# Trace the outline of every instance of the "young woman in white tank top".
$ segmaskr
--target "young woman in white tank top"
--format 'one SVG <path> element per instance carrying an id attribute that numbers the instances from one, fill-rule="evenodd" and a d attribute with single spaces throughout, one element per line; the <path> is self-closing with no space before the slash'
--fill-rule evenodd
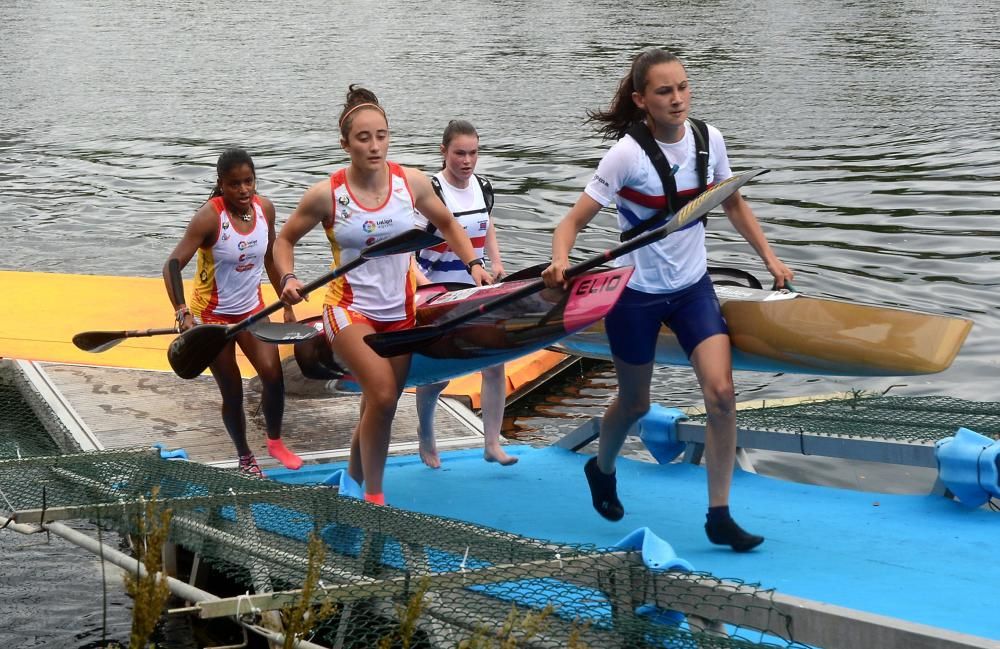
<path id="1" fill-rule="evenodd" d="M 168 294 L 175 309 L 179 330 L 184 331 L 200 323 L 233 324 L 264 308 L 260 287 L 262 273 L 266 270 L 273 286 L 279 281 L 272 260 L 272 243 L 275 238 L 275 210 L 270 200 L 256 194 L 255 168 L 251 156 L 241 149 L 229 149 L 220 156 L 217 163 L 218 180 L 212 196 L 194 215 L 183 237 L 170 255 L 163 271 Z M 248 442 L 243 404 L 243 384 L 234 349 L 239 346 L 258 373 L 262 387 L 262 409 L 265 421 L 268 453 L 288 468 L 299 469 L 302 460 L 285 447 L 281 439 L 284 398 L 283 376 L 276 347 L 258 340 L 248 331 L 243 331 L 225 346 L 209 368 L 221 392 L 223 421 L 239 455 L 239 468 L 247 474 L 263 476 Z M 197 252 L 198 257 L 193 294 L 186 301 L 180 271 Z M 296 321 L 291 307 L 285 307 L 285 322 Z M 171 271 L 172 261 L 176 261 L 176 271 Z"/>
<path id="2" fill-rule="evenodd" d="M 452 120 L 445 129 L 441 145 L 444 167 L 436 176 L 441 185 L 445 204 L 464 227 L 479 255 L 485 250 L 490 262 L 493 280 L 500 279 L 503 271 L 495 230 L 479 181 L 473 176 L 478 158 L 479 136 L 473 125 L 467 121 Z M 504 366 L 500 364 L 482 370 L 481 402 L 484 437 L 484 460 L 508 466 L 517 462 L 517 458 L 506 453 L 501 445 L 501 428 L 505 406 L 507 385 Z M 431 468 L 440 468 L 441 464 L 437 450 L 433 426 L 437 400 L 448 382 L 419 386 L 416 391 L 418 419 L 419 454 L 423 462 Z M 446 243 L 417 253 L 417 262 L 427 282 L 458 282 L 471 283 L 470 275 Z"/>
<path id="3" fill-rule="evenodd" d="M 339 121 L 342 148 L 350 155 L 350 165 L 310 188 L 277 237 L 274 252 L 276 266 L 281 276 L 281 297 L 288 305 L 300 302 L 303 284 L 294 274 L 294 246 L 308 232 L 322 223 L 337 266 L 357 256 L 361 248 L 414 226 L 416 209 L 435 226 L 464 263 L 478 262 L 470 267 L 475 284 L 489 283 L 489 276 L 476 257 L 467 235 L 435 195 L 428 177 L 418 170 L 402 167 L 385 160 L 390 139 L 387 116 L 372 91 L 351 85 Z M 410 354 L 384 359 L 363 342 L 366 335 L 378 331 L 389 331 L 413 326 L 413 302 L 416 278 L 408 254 L 371 260 L 332 283 L 324 304 L 324 327 L 334 355 L 349 369 L 362 388 L 360 419 L 352 437 L 348 476 L 363 487 L 365 500 L 384 505 L 383 476 L 395 411 L 410 364 Z"/>

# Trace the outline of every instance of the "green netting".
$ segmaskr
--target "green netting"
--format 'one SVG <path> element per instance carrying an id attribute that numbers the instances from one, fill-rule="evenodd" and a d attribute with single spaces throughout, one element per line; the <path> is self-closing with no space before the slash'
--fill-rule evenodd
<path id="1" fill-rule="evenodd" d="M 784 405 L 738 410 L 737 415 L 738 426 L 747 429 L 810 433 L 870 438 L 884 438 L 913 442 L 931 443 L 952 435 L 958 427 L 966 427 L 984 435 L 996 438 L 1000 437 L 1000 402 L 977 402 L 948 397 L 898 397 L 859 395 L 852 398 Z M 691 417 L 693 421 L 706 422 L 706 416 Z"/>
<path id="2" fill-rule="evenodd" d="M 0 458 L 11 458 L 53 454 L 59 452 L 59 448 L 53 441 L 53 437 L 22 393 L 21 389 L 10 380 L 5 380 L 4 374 L 0 372 Z M 68 433 L 63 432 L 61 436 L 68 437 Z"/>
<path id="3" fill-rule="evenodd" d="M 790 646 L 791 620 L 774 605 L 772 591 L 709 575 L 649 570 L 636 553 L 532 539 L 460 521 L 377 506 L 338 495 L 333 488 L 284 485 L 184 461 L 167 461 L 143 449 L 0 461 L 0 509 L 20 524 L 83 517 L 126 533 L 136 534 L 154 492 L 159 506 L 172 512 L 168 539 L 197 554 L 229 581 L 252 593 L 270 593 L 201 604 L 204 616 L 238 615 L 259 620 L 285 608 L 288 621 L 308 620 L 310 641 L 326 646 L 353 647 L 403 646 L 416 647 L 705 647 Z M 291 613 L 304 587 L 314 589 L 312 614 Z M 742 638 L 697 629 L 722 630 L 722 621 L 733 625 Z"/>

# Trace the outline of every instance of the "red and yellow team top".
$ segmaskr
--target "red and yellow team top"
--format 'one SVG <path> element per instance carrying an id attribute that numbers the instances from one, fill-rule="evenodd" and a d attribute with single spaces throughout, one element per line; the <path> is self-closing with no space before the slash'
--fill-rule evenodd
<path id="1" fill-rule="evenodd" d="M 173 336 L 167 335 L 127 339 L 104 353 L 92 353 L 78 349 L 72 342 L 73 335 L 85 331 L 112 331 L 166 328 L 173 326 L 174 315 L 161 278 L 147 278 L 6 271 L 0 271 L 0 286 L 7 305 L 5 316 L 0 321 L 0 357 L 4 358 L 163 371 L 171 371 L 165 354 Z M 507 364 L 508 394 L 558 366 L 567 355 L 543 350 Z M 468 398 L 474 407 L 478 407 L 480 380 L 478 374 L 451 381 L 444 394 Z M 296 317 L 304 318 L 320 314 L 322 298 L 315 294 L 310 301 L 296 305 Z M 237 348 L 238 360 L 244 377 L 252 377 L 256 372 Z M 261 286 L 265 303 L 276 301 L 277 297 L 268 283 Z M 292 354 L 292 346 L 285 345 L 280 348 L 283 356 Z M 185 290 L 189 295 L 193 285 L 186 281 Z M 271 317 L 276 321 L 280 314 Z"/>

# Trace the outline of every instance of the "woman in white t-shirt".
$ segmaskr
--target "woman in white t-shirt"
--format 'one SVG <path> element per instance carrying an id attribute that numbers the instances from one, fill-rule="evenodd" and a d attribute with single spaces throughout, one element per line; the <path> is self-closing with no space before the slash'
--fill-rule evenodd
<path id="1" fill-rule="evenodd" d="M 708 418 L 705 455 L 708 474 L 709 506 L 705 528 L 710 542 L 749 552 L 765 539 L 742 530 L 729 513 L 729 497 L 736 452 L 735 400 L 728 330 L 708 275 L 704 223 L 698 220 L 660 240 L 621 258 L 619 263 L 636 267 L 623 296 L 606 318 L 606 328 L 618 379 L 618 394 L 602 419 L 598 454 L 584 465 L 595 509 L 608 520 L 620 520 L 625 513 L 616 491 L 615 461 L 630 427 L 648 411 L 655 342 L 662 323 L 670 327 L 687 354 L 701 387 Z M 589 185 L 553 233 L 552 264 L 542 275 L 549 286 L 564 285 L 569 253 L 579 232 L 604 207 L 614 200 L 623 232 L 678 209 L 704 189 L 731 176 L 724 140 L 719 130 L 689 118 L 690 87 L 685 68 L 675 55 L 656 48 L 640 53 L 621 82 L 609 110 L 589 113 L 605 136 L 619 141 L 606 153 Z M 788 267 L 775 256 L 749 205 L 737 192 L 722 204 L 728 219 L 758 254 L 779 287 L 794 276 Z M 663 181 L 639 141 L 651 138 L 673 170 Z"/>
<path id="2" fill-rule="evenodd" d="M 482 258 L 485 252 L 491 267 L 491 276 L 494 281 L 503 276 L 503 268 L 491 215 L 492 189 L 487 181 L 474 173 L 478 159 L 479 135 L 473 124 L 463 120 L 451 120 L 447 126 L 442 137 L 441 152 L 444 159 L 443 169 L 434 176 L 435 188 L 442 200 L 465 230 L 471 241 L 477 257 Z M 482 370 L 481 402 L 484 437 L 484 460 L 507 466 L 517 463 L 517 458 L 506 453 L 501 445 L 501 428 L 506 398 L 506 379 L 503 363 Z M 474 284 L 466 266 L 446 242 L 417 253 L 416 262 L 428 282 L 452 282 Z M 441 462 L 437 451 L 433 426 L 436 401 L 447 384 L 447 382 L 417 387 L 419 453 L 423 462 L 432 468 L 440 468 Z"/>

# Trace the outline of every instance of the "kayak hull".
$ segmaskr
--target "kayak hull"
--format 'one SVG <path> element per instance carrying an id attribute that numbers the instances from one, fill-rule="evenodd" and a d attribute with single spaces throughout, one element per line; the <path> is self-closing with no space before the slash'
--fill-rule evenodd
<path id="1" fill-rule="evenodd" d="M 618 299 L 632 273 L 631 266 L 588 273 L 572 281 L 568 289 L 545 289 L 463 324 L 412 355 L 406 386 L 411 387 L 444 381 L 475 372 L 487 367 L 507 362 L 553 345 L 563 338 L 601 321 Z M 488 286 L 450 290 L 448 285 L 431 285 L 418 290 L 416 318 L 418 325 L 434 324 L 476 309 L 509 292 L 515 291 L 534 279 Z M 311 378 L 346 379 L 343 369 L 333 358 L 324 338 L 318 337 L 295 345 L 295 355 L 304 375 Z"/>
<path id="2" fill-rule="evenodd" d="M 730 331 L 734 369 L 741 370 L 855 376 L 897 376 L 931 374 L 945 370 L 951 365 L 972 327 L 972 322 L 967 319 L 785 292 L 717 285 L 716 290 Z M 611 359 L 603 321 L 559 341 L 556 346 L 560 351 L 592 358 Z M 657 341 L 655 361 L 660 364 L 690 365 L 673 332 L 663 326 Z"/>

